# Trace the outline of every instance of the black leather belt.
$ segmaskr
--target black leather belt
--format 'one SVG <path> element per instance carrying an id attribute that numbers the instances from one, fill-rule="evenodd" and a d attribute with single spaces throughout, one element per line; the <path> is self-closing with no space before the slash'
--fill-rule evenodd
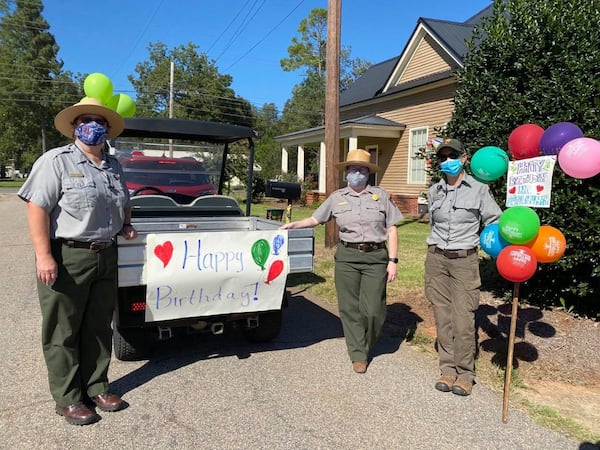
<path id="1" fill-rule="evenodd" d="M 66 246 L 72 248 L 79 248 L 88 249 L 93 251 L 97 251 L 105 249 L 111 247 L 114 243 L 114 241 L 105 242 L 91 241 L 79 241 L 59 238 L 57 241 Z"/>
<path id="2" fill-rule="evenodd" d="M 353 243 L 347 242 L 342 240 L 341 242 L 343 246 L 349 248 L 358 249 L 359 251 L 368 252 L 385 248 L 386 246 L 385 242 L 377 243 L 373 242 Z"/>
<path id="3" fill-rule="evenodd" d="M 477 248 L 468 249 L 466 250 L 446 250 L 439 248 L 435 246 L 431 246 L 434 253 L 440 254 L 449 259 L 453 259 L 462 258 L 469 256 L 477 252 Z"/>

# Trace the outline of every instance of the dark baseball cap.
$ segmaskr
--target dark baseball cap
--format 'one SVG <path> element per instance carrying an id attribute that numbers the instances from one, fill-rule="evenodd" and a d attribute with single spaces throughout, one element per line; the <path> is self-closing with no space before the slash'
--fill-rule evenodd
<path id="1" fill-rule="evenodd" d="M 447 148 L 451 149 L 459 153 L 459 154 L 463 154 L 467 152 L 463 144 L 459 140 L 455 139 L 446 139 L 443 143 L 439 145 L 436 151 L 436 154 L 440 154 L 439 153 L 442 149 Z"/>

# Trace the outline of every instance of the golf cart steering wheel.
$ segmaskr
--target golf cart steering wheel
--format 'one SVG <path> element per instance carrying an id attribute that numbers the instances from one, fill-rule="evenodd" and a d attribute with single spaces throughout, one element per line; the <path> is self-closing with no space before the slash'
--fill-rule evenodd
<path id="1" fill-rule="evenodd" d="M 131 196 L 135 196 L 142 192 L 147 191 L 149 191 L 153 193 L 161 195 L 165 195 L 164 192 L 157 188 L 152 186 L 144 186 L 134 190 L 131 194 Z"/>

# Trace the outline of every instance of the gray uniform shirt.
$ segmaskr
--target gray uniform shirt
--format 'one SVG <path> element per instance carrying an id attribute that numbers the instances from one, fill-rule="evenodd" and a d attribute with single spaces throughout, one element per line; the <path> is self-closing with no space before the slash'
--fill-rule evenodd
<path id="1" fill-rule="evenodd" d="M 18 193 L 23 200 L 30 201 L 43 208 L 50 216 L 50 239 L 62 238 L 83 241 L 97 241 L 108 242 L 121 230 L 124 220 L 124 209 L 129 207 L 129 194 L 125 184 L 122 170 L 117 158 L 103 152 L 103 160 L 100 168 L 89 160 L 83 151 L 74 144 L 53 149 L 43 154 L 35 163 L 27 180 Z"/>
<path id="2" fill-rule="evenodd" d="M 450 188 L 444 179 L 430 187 L 428 193 L 428 202 L 431 227 L 431 233 L 427 240 L 427 245 L 433 245 L 446 250 L 463 250 L 477 247 L 479 243 L 479 232 L 481 227 L 497 221 L 502 212 L 492 196 L 488 186 L 476 180 L 465 172 L 461 182 L 456 188 Z"/>
<path id="3" fill-rule="evenodd" d="M 396 224 L 404 217 L 386 191 L 379 187 L 368 185 L 363 191 L 358 193 L 348 187 L 343 188 L 333 192 L 313 214 L 313 218 L 322 224 L 334 217 L 339 228 L 339 236 L 341 240 L 353 243 L 370 242 L 382 243 L 387 240 L 387 228 Z"/>

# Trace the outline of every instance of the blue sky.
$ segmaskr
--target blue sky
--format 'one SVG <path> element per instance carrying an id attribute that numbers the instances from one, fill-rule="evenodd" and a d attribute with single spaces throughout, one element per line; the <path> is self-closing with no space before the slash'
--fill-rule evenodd
<path id="1" fill-rule="evenodd" d="M 134 91 L 126 75 L 136 75 L 134 66 L 148 58 L 148 44 L 160 41 L 171 48 L 193 42 L 216 63 L 219 73 L 233 76 L 232 87 L 236 93 L 258 107 L 273 101 L 281 111 L 286 100 L 290 98 L 292 88 L 302 80 L 302 72 L 287 73 L 281 69 L 279 61 L 288 56 L 287 49 L 293 36 L 299 36 L 297 29 L 300 22 L 313 8 L 327 8 L 328 0 L 123 0 L 81 1 L 45 0 L 43 14 L 60 48 L 58 56 L 63 60 L 65 70 L 83 73 L 102 72 L 112 80 L 114 93 L 125 93 L 134 97 Z M 377 63 L 400 54 L 420 17 L 462 22 L 491 4 L 491 0 L 448 1 L 444 0 L 342 0 L 341 44 L 352 48 L 351 56 Z"/>

